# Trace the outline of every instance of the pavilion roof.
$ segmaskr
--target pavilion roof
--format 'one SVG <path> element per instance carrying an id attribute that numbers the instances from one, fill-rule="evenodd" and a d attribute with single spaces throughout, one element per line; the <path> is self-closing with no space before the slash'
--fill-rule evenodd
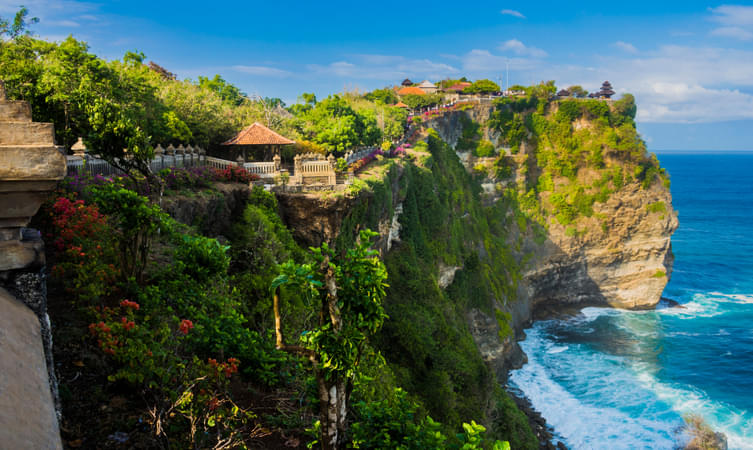
<path id="1" fill-rule="evenodd" d="M 427 80 L 425 80 L 419 84 L 418 87 L 421 88 L 436 88 L 437 86 Z"/>
<path id="2" fill-rule="evenodd" d="M 395 106 L 393 107 L 406 108 L 410 108 L 409 106 L 401 101 L 392 106 Z"/>
<path id="3" fill-rule="evenodd" d="M 410 79 L 406 78 L 402 83 L 403 86 L 411 86 L 413 83 Z"/>
<path id="4" fill-rule="evenodd" d="M 265 126 L 257 122 L 256 122 L 242 130 L 233 138 L 221 144 L 222 145 L 286 145 L 295 144 L 295 141 L 286 138 L 271 130 Z"/>
<path id="5" fill-rule="evenodd" d="M 397 91 L 398 96 L 399 95 L 425 95 L 426 93 L 421 89 L 417 87 L 405 87 Z"/>

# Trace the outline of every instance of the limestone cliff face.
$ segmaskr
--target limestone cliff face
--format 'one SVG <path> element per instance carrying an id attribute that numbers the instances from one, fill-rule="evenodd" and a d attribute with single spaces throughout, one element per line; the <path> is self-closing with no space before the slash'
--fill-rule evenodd
<path id="1" fill-rule="evenodd" d="M 595 218 L 587 218 L 579 225 L 586 233 L 570 236 L 566 231 L 566 227 L 555 223 L 550 226 L 546 241 L 541 245 L 527 242 L 535 256 L 524 272 L 526 295 L 534 308 L 538 305 L 561 306 L 603 305 L 629 309 L 652 309 L 658 302 L 671 274 L 673 258 L 670 237 L 679 224 L 671 204 L 671 194 L 659 184 L 645 190 L 637 183 L 632 183 L 613 194 L 608 201 L 594 206 L 595 213 L 605 216 L 604 226 Z M 648 206 L 661 201 L 665 206 L 665 211 L 651 212 Z"/>
<path id="2" fill-rule="evenodd" d="M 536 305 L 543 304 L 549 307 L 568 306 L 602 305 L 630 309 L 643 309 L 655 307 L 671 275 L 673 258 L 670 238 L 678 225 L 677 214 L 672 208 L 670 191 L 658 182 L 645 189 L 637 182 L 632 182 L 611 194 L 607 202 L 594 204 L 594 217 L 580 219 L 577 225 L 578 233 L 568 233 L 567 227 L 554 220 L 549 221 L 545 241 L 537 244 L 531 236 L 524 236 L 524 247 L 520 252 L 534 255 L 523 268 L 525 289 L 520 292 L 520 299 L 532 317 Z M 435 128 L 440 136 L 452 145 L 457 143 L 462 130 L 461 115 L 481 123 L 489 119 L 493 107 L 486 105 L 480 105 L 467 111 L 452 113 L 433 120 L 427 125 Z M 534 154 L 535 144 L 524 140 L 520 154 L 510 157 L 516 162 L 512 176 L 506 180 L 494 180 L 491 176 L 484 180 L 490 186 L 518 185 L 524 182 L 521 170 L 525 168 L 526 155 Z M 458 152 L 459 159 L 470 172 L 476 164 L 485 163 L 484 158 L 473 157 L 469 152 Z M 484 137 L 495 143 L 500 134 L 493 130 L 482 129 Z M 500 189 L 485 189 L 488 195 L 495 200 Z M 663 205 L 663 210 L 655 212 L 649 210 L 650 205 Z"/>

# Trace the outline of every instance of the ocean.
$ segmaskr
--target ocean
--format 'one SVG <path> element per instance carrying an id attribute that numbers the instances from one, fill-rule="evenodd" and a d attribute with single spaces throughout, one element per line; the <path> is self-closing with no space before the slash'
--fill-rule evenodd
<path id="1" fill-rule="evenodd" d="M 684 308 L 661 307 L 656 310 L 635 312 L 589 307 L 574 317 L 536 322 L 520 344 L 530 360 L 523 368 L 512 372 L 509 383 L 524 394 L 555 430 L 555 436 L 574 449 L 671 449 L 681 447 L 689 438 L 682 430 L 684 414 L 698 414 L 713 428 L 726 434 L 730 449 L 753 449 L 753 154 L 702 154 L 658 153 L 660 161 L 670 174 L 674 208 L 679 212 L 680 227 L 671 238 L 675 259 L 672 277 L 664 292 L 664 296 L 679 302 Z"/>

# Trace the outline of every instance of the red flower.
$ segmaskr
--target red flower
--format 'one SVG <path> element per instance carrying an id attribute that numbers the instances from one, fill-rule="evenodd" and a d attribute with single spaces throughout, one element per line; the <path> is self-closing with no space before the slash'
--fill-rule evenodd
<path id="1" fill-rule="evenodd" d="M 182 319 L 181 322 L 179 329 L 184 334 L 188 334 L 188 333 L 190 329 L 194 328 L 193 322 L 187 319 Z"/>
<path id="2" fill-rule="evenodd" d="M 135 302 L 125 299 L 120 302 L 120 306 L 126 308 L 131 308 L 135 310 L 139 310 L 140 309 L 140 305 L 136 302 Z"/>

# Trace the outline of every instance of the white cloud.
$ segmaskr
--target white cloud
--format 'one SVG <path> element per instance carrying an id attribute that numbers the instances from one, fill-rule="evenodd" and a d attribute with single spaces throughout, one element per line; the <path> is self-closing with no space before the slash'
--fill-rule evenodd
<path id="1" fill-rule="evenodd" d="M 631 53 L 638 53 L 638 52 L 637 48 L 633 45 L 629 43 L 621 41 L 617 41 L 614 45 L 618 48 L 626 52 Z"/>
<path id="2" fill-rule="evenodd" d="M 500 11 L 502 15 L 507 15 L 523 19 L 527 18 L 523 15 L 523 14 L 518 11 L 510 9 L 504 9 Z"/>
<path id="3" fill-rule="evenodd" d="M 753 32 L 744 29 L 739 27 L 720 27 L 712 30 L 710 34 L 716 36 L 723 37 L 727 37 L 737 39 L 743 41 L 748 41 L 753 39 Z"/>
<path id="4" fill-rule="evenodd" d="M 291 73 L 287 71 L 267 66 L 256 66 L 240 65 L 231 66 L 233 70 L 247 74 L 258 76 L 273 77 L 282 77 L 289 76 Z"/>
<path id="5" fill-rule="evenodd" d="M 637 119 L 641 122 L 662 123 L 709 123 L 730 120 L 753 119 L 753 96 L 746 91 L 753 90 L 753 79 L 749 75 L 753 70 L 753 51 L 749 51 L 708 47 L 664 46 L 652 51 L 643 53 L 641 57 L 616 55 L 602 59 L 598 67 L 560 66 L 543 66 L 537 70 L 538 74 L 558 81 L 561 86 L 579 84 L 592 91 L 596 91 L 604 80 L 609 80 L 619 94 L 629 92 L 636 96 L 638 107 Z"/>
<path id="6" fill-rule="evenodd" d="M 716 8 L 712 8 L 710 9 L 713 15 L 711 20 L 728 26 L 753 26 L 753 6 L 731 5 L 723 5 Z"/>
<path id="7" fill-rule="evenodd" d="M 731 5 L 723 5 L 716 8 L 711 8 L 712 15 L 711 20 L 722 25 L 722 26 L 711 31 L 710 35 L 731 38 L 746 41 L 753 40 L 753 6 Z"/>
<path id="8" fill-rule="evenodd" d="M 437 80 L 458 73 L 458 69 L 448 64 L 432 61 L 428 59 L 413 59 L 395 55 L 361 54 L 352 56 L 352 61 L 338 61 L 326 65 L 314 64 L 307 65 L 308 70 L 317 74 L 354 79 L 392 80 L 398 82 L 407 77 L 412 78 L 430 79 Z"/>
<path id="9" fill-rule="evenodd" d="M 43 24 L 48 25 L 60 27 L 78 27 L 81 25 L 80 24 L 74 21 L 70 20 L 50 20 L 42 22 Z"/>
<path id="10" fill-rule="evenodd" d="M 504 42 L 498 47 L 499 50 L 504 52 L 511 51 L 518 55 L 526 56 L 530 56 L 536 58 L 542 58 L 547 56 L 547 52 L 541 49 L 535 47 L 531 47 L 527 46 L 520 41 L 516 39 L 511 39 Z"/>

